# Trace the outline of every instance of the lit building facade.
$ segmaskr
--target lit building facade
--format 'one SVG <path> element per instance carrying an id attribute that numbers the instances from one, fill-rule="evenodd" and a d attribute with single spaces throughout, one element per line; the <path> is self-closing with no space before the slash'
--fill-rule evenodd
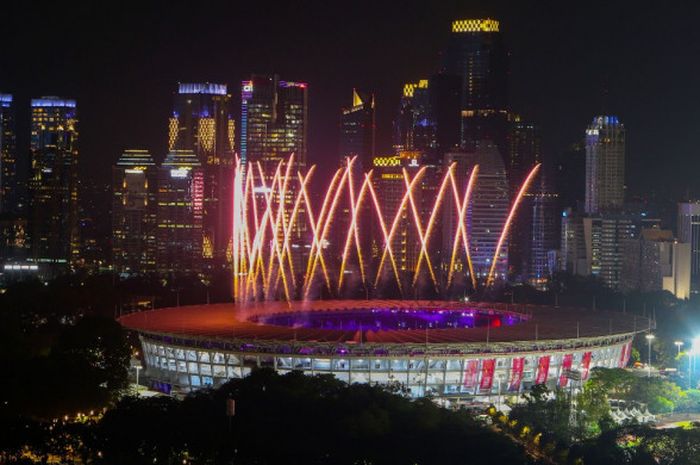
<path id="1" fill-rule="evenodd" d="M 467 229 L 470 240 L 472 262 L 476 279 L 481 282 L 486 279 L 490 271 L 500 237 L 503 231 L 509 211 L 510 200 L 505 168 L 502 157 L 495 144 L 483 141 L 474 151 L 450 152 L 445 155 L 444 167 L 456 162 L 457 178 L 460 186 L 465 185 L 460 178 L 468 176 L 475 165 L 479 165 L 478 177 L 472 193 L 472 199 L 466 214 Z M 508 240 L 505 239 L 496 259 L 495 280 L 505 280 L 508 272 Z M 443 244 L 450 244 L 449 238 L 453 237 L 457 228 L 454 215 L 446 215 L 443 219 Z"/>
<path id="2" fill-rule="evenodd" d="M 29 183 L 30 193 L 32 258 L 40 264 L 45 264 L 51 267 L 65 267 L 77 260 L 79 252 L 78 209 L 78 184 L 77 175 L 78 153 L 78 141 L 76 101 L 57 97 L 44 97 L 31 100 L 31 170 Z"/>
<path id="3" fill-rule="evenodd" d="M 19 200 L 18 192 L 17 171 L 16 134 L 15 121 L 15 109 L 13 103 L 13 96 L 10 94 L 4 94 L 0 93 L 0 212 L 15 212 L 19 210 L 17 203 Z"/>
<path id="4" fill-rule="evenodd" d="M 402 155 L 375 157 L 373 161 L 373 183 L 376 194 L 381 200 L 382 214 L 385 226 L 390 229 L 397 216 L 396 229 L 391 246 L 403 287 L 410 285 L 421 248 L 419 235 L 415 225 L 414 212 L 409 202 L 404 202 L 406 191 L 406 176 L 410 184 L 417 177 L 422 165 L 418 158 L 411 157 L 411 152 L 403 152 Z M 430 213 L 428 202 L 432 203 L 433 195 L 432 190 L 436 183 L 434 167 L 427 167 L 416 181 L 412 190 L 413 201 L 421 224 L 426 224 Z M 372 226 L 373 230 L 371 250 L 374 251 L 373 261 L 378 261 L 381 255 L 383 236 L 379 224 L 376 220 Z M 391 267 L 384 267 L 384 273 L 392 273 Z"/>
<path id="5" fill-rule="evenodd" d="M 484 140 L 489 140 L 496 144 L 502 156 L 506 157 L 509 148 L 507 142 L 510 116 L 508 110 L 508 54 L 501 35 L 499 22 L 489 18 L 484 19 L 470 19 L 453 21 L 450 38 L 445 56 L 444 69 L 446 74 L 460 77 L 460 110 L 461 114 L 460 137 L 461 147 L 469 149 Z"/>
<path id="6" fill-rule="evenodd" d="M 700 201 L 679 202 L 678 207 L 677 232 L 679 241 L 690 244 L 691 278 L 691 291 L 693 294 L 700 292 Z"/>
<path id="7" fill-rule="evenodd" d="M 202 167 L 194 152 L 174 150 L 168 153 L 158 172 L 158 186 L 156 218 L 157 222 L 156 243 L 156 267 L 159 274 L 188 274 L 201 273 L 203 269 L 203 249 L 204 245 L 203 226 L 204 194 L 204 175 Z"/>
<path id="8" fill-rule="evenodd" d="M 625 128 L 616 116 L 596 116 L 586 131 L 586 162 L 585 213 L 594 214 L 622 209 L 624 201 L 625 173 Z"/>
<path id="9" fill-rule="evenodd" d="M 156 272 L 156 240 L 157 224 L 156 220 L 157 198 L 157 169 L 149 152 L 145 150 L 126 150 L 113 168 L 112 234 L 112 261 L 115 272 L 123 274 L 139 274 Z"/>
<path id="10" fill-rule="evenodd" d="M 194 152 L 201 164 L 204 177 L 203 231 L 205 246 L 203 250 L 205 262 L 220 266 L 226 262 L 226 252 L 231 240 L 232 220 L 232 184 L 236 127 L 230 106 L 231 97 L 225 84 L 205 83 L 180 83 L 174 97 L 174 108 L 169 123 L 169 150 L 189 150 Z"/>
<path id="11" fill-rule="evenodd" d="M 262 163 L 265 173 L 273 173 L 278 163 L 293 153 L 299 169 L 306 166 L 307 154 L 308 110 L 308 84 L 301 82 L 283 81 L 276 75 L 269 76 L 253 75 L 251 79 L 242 83 L 240 154 L 243 162 Z"/>
<path id="12" fill-rule="evenodd" d="M 397 153 L 404 151 L 419 151 L 424 156 L 431 157 L 436 147 L 436 123 L 433 116 L 433 109 L 430 101 L 431 97 L 428 79 L 422 79 L 417 82 L 413 82 L 404 84 L 398 112 L 394 125 L 394 147 Z"/>
<path id="13" fill-rule="evenodd" d="M 626 243 L 623 272 L 623 278 L 621 287 L 623 291 L 636 290 L 646 292 L 665 290 L 673 294 L 676 298 L 687 299 L 690 295 L 690 260 L 690 244 L 678 242 L 674 239 L 672 231 L 655 228 L 642 230 L 638 237 Z"/>
<path id="14" fill-rule="evenodd" d="M 527 203 L 522 207 L 532 207 L 527 209 L 523 208 L 519 217 L 524 217 L 530 220 L 529 246 L 525 252 L 525 262 L 528 270 L 527 283 L 539 289 L 546 289 L 552 274 L 556 269 L 556 261 L 552 261 L 552 255 L 558 247 L 559 235 L 556 207 L 558 200 L 558 194 L 549 189 L 545 176 L 541 176 L 539 185 L 535 188 L 533 193 L 526 197 Z M 517 219 L 514 227 L 516 231 L 520 223 Z M 509 250 L 509 260 L 511 260 L 512 246 Z"/>
<path id="15" fill-rule="evenodd" d="M 356 164 L 362 172 L 370 168 L 375 154 L 375 102 L 373 94 L 354 89 L 352 106 L 341 109 L 339 152 L 341 161 L 346 157 L 358 156 Z"/>

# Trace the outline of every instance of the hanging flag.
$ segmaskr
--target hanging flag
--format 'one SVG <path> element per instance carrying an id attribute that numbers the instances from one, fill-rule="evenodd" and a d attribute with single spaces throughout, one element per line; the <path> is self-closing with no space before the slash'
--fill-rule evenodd
<path id="1" fill-rule="evenodd" d="M 473 389 L 476 385 L 476 379 L 478 371 L 478 360 L 465 360 L 464 381 L 464 387 L 468 389 Z"/>
<path id="2" fill-rule="evenodd" d="M 481 378 L 480 387 L 481 390 L 490 390 L 492 386 L 495 369 L 495 359 L 484 359 L 482 362 Z"/>
<path id="3" fill-rule="evenodd" d="M 565 387 L 568 384 L 569 376 L 568 374 L 571 370 L 573 359 L 573 354 L 565 354 L 562 361 L 561 371 L 559 383 L 561 387 Z"/>
<path id="4" fill-rule="evenodd" d="M 538 369 L 535 384 L 544 384 L 547 380 L 550 362 L 550 356 L 543 356 L 539 358 Z"/>
<path id="5" fill-rule="evenodd" d="M 512 358 L 511 377 L 509 388 L 509 391 L 519 391 L 523 376 L 524 366 L 524 357 Z"/>
<path id="6" fill-rule="evenodd" d="M 620 351 L 619 368 L 624 368 L 627 364 L 629 360 L 630 354 L 631 356 L 631 341 L 626 344 L 622 346 Z"/>
<path id="7" fill-rule="evenodd" d="M 582 380 L 587 380 L 589 375 L 590 369 L 590 364 L 592 356 L 592 354 L 589 350 L 589 352 L 584 352 L 581 364 L 581 374 Z"/>

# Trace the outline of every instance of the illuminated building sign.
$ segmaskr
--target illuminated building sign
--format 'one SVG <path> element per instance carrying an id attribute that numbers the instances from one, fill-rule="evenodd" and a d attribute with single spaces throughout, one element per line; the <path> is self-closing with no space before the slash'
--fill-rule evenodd
<path id="1" fill-rule="evenodd" d="M 401 159 L 397 156 L 386 156 L 384 157 L 377 157 L 373 158 L 373 166 L 378 167 L 397 167 L 401 166 Z"/>
<path id="2" fill-rule="evenodd" d="M 177 169 L 171 169 L 170 172 L 171 178 L 185 178 L 188 176 L 190 169 L 188 168 L 181 168 Z"/>
<path id="3" fill-rule="evenodd" d="M 489 18 L 484 19 L 470 19 L 453 21 L 452 26 L 452 33 L 457 33 L 491 32 L 499 32 L 499 22 Z"/>
<path id="4" fill-rule="evenodd" d="M 180 83 L 178 92 L 181 94 L 199 94 L 222 95 L 226 95 L 227 91 L 227 87 L 226 84 L 204 83 Z"/>

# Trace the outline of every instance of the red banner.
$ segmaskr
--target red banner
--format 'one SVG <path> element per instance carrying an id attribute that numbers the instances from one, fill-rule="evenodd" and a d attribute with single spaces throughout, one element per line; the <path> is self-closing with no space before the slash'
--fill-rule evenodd
<path id="1" fill-rule="evenodd" d="M 465 360 L 464 379 L 464 384 L 465 388 L 472 389 L 476 386 L 476 379 L 478 371 L 478 360 Z"/>
<path id="2" fill-rule="evenodd" d="M 486 359 L 482 361 L 481 379 L 480 386 L 480 390 L 490 390 L 492 386 L 495 369 L 495 359 Z"/>
<path id="3" fill-rule="evenodd" d="M 629 342 L 621 347 L 619 363 L 619 368 L 624 368 L 627 364 L 629 360 L 629 358 L 631 354 L 631 342 Z"/>
<path id="4" fill-rule="evenodd" d="M 563 358 L 562 363 L 559 383 L 561 387 L 565 387 L 568 383 L 568 371 L 571 370 L 573 358 L 573 354 L 565 354 Z"/>
<path id="5" fill-rule="evenodd" d="M 544 384 L 547 380 L 550 362 L 550 356 L 543 356 L 539 358 L 538 369 L 535 384 Z"/>
<path id="6" fill-rule="evenodd" d="M 592 356 L 592 352 L 585 352 L 582 359 L 581 366 L 581 379 L 583 380 L 587 380 L 589 375 L 590 369 L 590 364 Z"/>
<path id="7" fill-rule="evenodd" d="M 519 391 L 521 383 L 523 377 L 524 365 L 524 357 L 512 358 L 511 378 L 509 387 L 509 391 Z"/>

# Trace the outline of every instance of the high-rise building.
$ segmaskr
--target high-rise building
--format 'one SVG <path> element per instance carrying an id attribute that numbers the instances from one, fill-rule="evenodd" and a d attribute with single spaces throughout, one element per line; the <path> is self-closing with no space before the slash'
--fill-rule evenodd
<path id="1" fill-rule="evenodd" d="M 397 117 L 394 123 L 394 148 L 397 153 L 408 151 L 417 151 L 424 155 L 431 156 L 436 144 L 435 136 L 436 126 L 431 105 L 429 83 L 428 79 L 422 79 L 417 82 L 412 82 L 404 84 Z"/>
<path id="2" fill-rule="evenodd" d="M 545 176 L 541 174 L 539 183 L 526 195 L 519 213 L 516 217 L 510 232 L 509 253 L 509 263 L 512 275 L 524 281 L 541 280 L 547 276 L 541 266 L 545 263 L 547 250 L 541 249 L 550 245 L 549 233 L 553 215 L 551 200 L 553 192 L 544 182 Z M 540 137 L 538 125 L 521 120 L 520 116 L 514 115 L 509 128 L 509 150 L 507 164 L 508 183 L 511 200 L 515 197 L 531 169 L 542 160 L 540 148 Z"/>
<path id="3" fill-rule="evenodd" d="M 623 207 L 625 180 L 625 128 L 616 116 L 596 116 L 586 131 L 586 173 L 585 212 L 591 214 L 619 210 Z"/>
<path id="4" fill-rule="evenodd" d="M 240 156 L 244 162 L 261 163 L 264 171 L 272 176 L 279 162 L 284 160 L 293 153 L 298 167 L 302 168 L 306 165 L 307 157 L 308 107 L 308 85 L 302 82 L 283 81 L 276 75 L 269 76 L 253 75 L 251 79 L 242 83 Z"/>
<path id="5" fill-rule="evenodd" d="M 471 258 L 477 281 L 486 280 L 496 255 L 495 279 L 502 280 L 508 276 L 508 239 L 504 240 L 497 256 L 496 250 L 509 210 L 509 195 L 505 168 L 502 157 L 495 144 L 483 141 L 472 151 L 450 152 L 445 155 L 445 166 L 456 163 L 457 180 L 460 186 L 466 184 L 462 181 L 477 163 L 479 168 L 476 184 L 473 189 L 471 203 L 466 215 L 467 229 L 470 239 Z M 451 240 L 457 229 L 454 215 L 446 214 L 443 218 L 443 244 L 452 244 Z M 449 252 L 445 249 L 443 252 L 447 258 Z M 446 211 L 452 211 L 454 207 L 448 207 Z"/>
<path id="6" fill-rule="evenodd" d="M 157 241 L 156 267 L 159 274 L 186 274 L 203 272 L 203 250 L 206 246 L 203 235 L 204 181 L 202 166 L 194 152 L 187 150 L 173 150 L 168 153 L 158 172 L 158 186 L 156 218 L 157 222 L 156 243 Z"/>
<path id="7" fill-rule="evenodd" d="M 207 262 L 213 261 L 215 265 L 222 266 L 225 262 L 227 249 L 231 239 L 232 223 L 232 187 L 235 140 L 235 120 L 232 115 L 230 104 L 231 97 L 225 84 L 205 83 L 180 83 L 174 97 L 174 108 L 169 123 L 169 150 L 188 150 L 194 152 L 202 167 L 204 178 L 204 209 L 203 226 L 205 247 L 204 254 Z"/>
<path id="8" fill-rule="evenodd" d="M 687 299 L 690 295 L 690 244 L 678 242 L 674 239 L 672 231 L 655 228 L 644 228 L 637 238 L 627 241 L 624 253 L 623 277 L 621 287 L 623 291 L 637 290 L 647 292 L 664 290 L 668 291 L 678 298 Z"/>
<path id="9" fill-rule="evenodd" d="M 415 152 L 403 152 L 399 155 L 375 157 L 373 161 L 373 184 L 377 195 L 380 199 L 384 223 L 389 228 L 397 217 L 396 229 L 391 246 L 404 290 L 410 288 L 421 249 L 421 242 L 416 226 L 415 212 L 417 213 L 422 229 L 427 224 L 435 197 L 435 188 L 437 184 L 437 177 L 436 167 L 427 164 L 412 190 L 413 203 L 416 208 L 414 212 L 409 202 L 403 202 L 407 190 L 405 172 L 411 184 L 423 167 L 419 159 L 412 156 Z M 372 258 L 375 263 L 381 255 L 383 235 L 377 222 L 373 227 L 371 251 L 375 254 Z M 393 276 L 391 266 L 386 266 L 382 271 L 387 276 Z M 439 241 L 433 241 L 433 245 Z"/>
<path id="10" fill-rule="evenodd" d="M 700 201 L 690 201 L 678 203 L 677 235 L 680 242 L 690 244 L 691 276 L 691 291 L 693 294 L 700 292 Z"/>
<path id="11" fill-rule="evenodd" d="M 17 163 L 16 143 L 15 110 L 13 104 L 13 96 L 10 94 L 4 94 L 0 93 L 0 212 L 14 212 L 18 211 L 18 204 Z"/>
<path id="12" fill-rule="evenodd" d="M 508 153 L 508 130 L 510 115 L 508 111 L 508 54 L 503 42 L 498 21 L 486 17 L 486 19 L 469 19 L 453 21 L 452 32 L 445 55 L 444 72 L 449 75 L 461 77 L 460 94 L 460 106 L 461 118 L 460 141 L 462 148 L 469 149 L 482 141 L 491 141 L 496 145 L 504 158 Z"/>
<path id="13" fill-rule="evenodd" d="M 550 189 L 545 176 L 541 176 L 538 186 L 534 188 L 532 194 L 527 196 L 527 203 L 523 204 L 513 227 L 515 231 L 523 223 L 530 223 L 528 238 L 529 245 L 523 254 L 528 271 L 527 282 L 538 289 L 546 289 L 550 278 L 556 267 L 551 259 L 552 253 L 558 248 L 558 224 L 556 212 L 556 207 L 558 199 L 558 194 Z M 512 243 L 509 249 L 509 261 L 511 261 L 511 255 L 513 248 Z M 522 217 L 526 217 L 529 221 L 517 221 Z M 510 237 L 520 237 L 516 233 Z M 522 207 L 531 207 L 526 209 Z"/>
<path id="14" fill-rule="evenodd" d="M 590 274 L 590 270 L 588 265 L 586 244 L 583 227 L 583 216 L 575 212 L 569 207 L 564 210 L 561 215 L 561 227 L 560 254 L 558 268 L 560 270 L 575 275 L 585 276 Z"/>
<path id="15" fill-rule="evenodd" d="M 78 141 L 76 101 L 57 97 L 43 97 L 31 100 L 31 173 L 29 182 L 30 194 L 32 256 L 38 263 L 61 267 L 67 266 L 78 258 L 79 251 L 77 166 L 78 162 Z"/>
<path id="16" fill-rule="evenodd" d="M 659 227 L 660 223 L 659 219 L 649 217 L 645 214 L 631 213 L 608 213 L 600 215 L 591 215 L 583 218 L 583 232 L 587 255 L 587 266 L 589 273 L 600 278 L 607 287 L 616 290 L 620 289 L 623 277 L 624 255 L 628 241 L 636 239 L 644 228 Z"/>
<path id="17" fill-rule="evenodd" d="M 139 274 L 156 272 L 156 238 L 157 224 L 156 220 L 157 200 L 157 168 L 148 150 L 125 150 L 113 168 L 112 246 L 113 266 L 116 273 L 131 274 Z"/>
<path id="18" fill-rule="evenodd" d="M 462 80 L 460 101 L 463 110 L 502 110 L 507 108 L 508 102 L 508 54 L 501 35 L 499 22 L 490 18 L 457 20 L 452 22 L 452 32 L 445 57 L 445 69 L 448 74 L 460 76 Z"/>
<path id="19" fill-rule="evenodd" d="M 341 109 L 339 152 L 341 161 L 346 157 L 358 156 L 356 165 L 364 170 L 370 169 L 375 153 L 375 103 L 373 94 L 353 89 L 353 97 L 352 106 Z"/>

